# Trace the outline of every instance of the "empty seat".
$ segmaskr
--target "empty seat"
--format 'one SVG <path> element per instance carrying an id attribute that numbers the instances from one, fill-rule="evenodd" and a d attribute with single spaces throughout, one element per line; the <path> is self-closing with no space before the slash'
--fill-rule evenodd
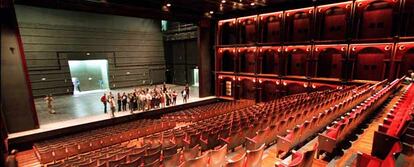
<path id="1" fill-rule="evenodd" d="M 151 154 L 144 155 L 143 158 L 144 164 L 150 164 L 158 160 L 160 160 L 161 154 L 161 150 L 158 151 Z"/>
<path id="2" fill-rule="evenodd" d="M 246 167 L 261 167 L 262 165 L 262 156 L 264 151 L 265 145 L 264 143 L 262 146 L 255 150 L 247 150 L 246 153 Z"/>
<path id="3" fill-rule="evenodd" d="M 125 155 L 124 157 L 116 160 L 109 160 L 108 162 L 108 166 L 110 167 L 114 167 L 120 164 L 125 163 L 126 163 L 127 159 L 127 158 Z"/>
<path id="4" fill-rule="evenodd" d="M 136 167 L 141 166 L 142 162 L 142 159 L 141 158 L 137 158 L 139 159 L 135 159 L 134 161 L 131 161 L 124 163 L 119 164 L 118 167 Z"/>
<path id="5" fill-rule="evenodd" d="M 176 167 L 180 165 L 180 159 L 181 153 L 179 152 L 172 155 L 166 156 L 163 157 L 163 166 L 166 167 Z"/>
<path id="6" fill-rule="evenodd" d="M 223 146 L 216 150 L 214 149 L 210 151 L 210 161 L 209 166 L 212 167 L 221 167 L 225 165 L 227 152 L 227 145 L 223 145 Z"/>
<path id="7" fill-rule="evenodd" d="M 193 159 L 192 159 L 185 161 L 183 165 L 180 166 L 184 167 L 208 167 L 209 165 L 209 160 L 210 156 L 209 158 L 210 151 L 205 152 L 203 155 L 202 155 Z"/>
<path id="8" fill-rule="evenodd" d="M 198 146 L 196 146 L 192 148 L 185 148 L 183 151 L 183 157 L 185 161 L 187 161 L 195 158 L 199 156 L 200 152 L 200 146 L 196 145 Z"/>
<path id="9" fill-rule="evenodd" d="M 242 154 L 242 156 L 235 160 L 227 160 L 226 165 L 224 166 L 229 167 L 244 167 L 245 165 L 246 157 L 246 153 Z"/>

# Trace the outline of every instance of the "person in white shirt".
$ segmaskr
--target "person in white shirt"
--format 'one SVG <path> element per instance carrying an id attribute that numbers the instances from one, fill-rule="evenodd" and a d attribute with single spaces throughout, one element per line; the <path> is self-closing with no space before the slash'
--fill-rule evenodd
<path id="1" fill-rule="evenodd" d="M 116 105 L 115 102 L 114 97 L 111 97 L 109 100 L 109 102 L 111 110 L 111 116 L 112 118 L 115 117 L 114 114 L 116 109 Z"/>

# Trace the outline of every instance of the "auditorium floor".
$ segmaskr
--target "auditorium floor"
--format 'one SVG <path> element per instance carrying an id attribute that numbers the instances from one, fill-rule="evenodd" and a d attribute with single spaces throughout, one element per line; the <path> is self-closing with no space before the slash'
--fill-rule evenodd
<path id="1" fill-rule="evenodd" d="M 70 95 L 54 96 L 54 109 L 57 113 L 53 114 L 48 113 L 46 104 L 44 98 L 35 98 L 35 104 L 37 113 L 39 120 L 40 125 L 44 125 L 52 123 L 70 120 L 80 118 L 94 116 L 99 116 L 105 115 L 103 111 L 103 106 L 99 99 L 103 95 L 104 91 L 95 92 L 86 94 L 74 95 Z M 198 94 L 198 87 L 190 87 L 190 97 L 189 102 L 196 101 L 200 100 Z M 182 104 L 183 102 L 180 93 L 184 88 L 184 86 L 172 85 L 166 85 L 169 87 L 177 91 L 180 94 L 177 98 L 177 104 Z M 112 94 L 116 95 L 119 91 L 121 94 L 124 92 L 128 93 L 133 91 L 134 88 L 125 88 L 121 89 L 111 90 Z M 115 115 L 124 115 L 130 112 L 116 112 Z M 137 87 L 140 88 L 146 88 L 150 86 L 148 86 Z M 110 111 L 109 104 L 107 111 Z"/>

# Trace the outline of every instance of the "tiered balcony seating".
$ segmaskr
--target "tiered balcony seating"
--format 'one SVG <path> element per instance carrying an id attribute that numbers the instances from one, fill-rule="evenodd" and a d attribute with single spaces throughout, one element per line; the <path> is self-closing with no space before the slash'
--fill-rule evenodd
<path id="1" fill-rule="evenodd" d="M 397 80 L 383 88 L 372 96 L 367 99 L 349 112 L 343 115 L 339 120 L 334 122 L 332 126 L 328 127 L 326 131 L 318 136 L 319 147 L 318 149 L 325 152 L 332 153 L 338 144 L 344 140 L 346 136 L 352 132 L 363 120 L 380 106 L 389 96 L 397 87 L 401 83 L 401 79 L 397 79 Z"/>

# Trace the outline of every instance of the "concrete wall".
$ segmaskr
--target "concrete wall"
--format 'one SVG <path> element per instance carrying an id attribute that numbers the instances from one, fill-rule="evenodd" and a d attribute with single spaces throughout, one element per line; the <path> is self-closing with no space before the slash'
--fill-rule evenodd
<path id="1" fill-rule="evenodd" d="M 41 96 L 49 93 L 60 94 L 74 92 L 67 60 L 92 59 L 108 59 L 109 85 L 111 89 L 141 85 L 145 85 L 151 83 L 163 83 L 165 76 L 165 67 L 164 52 L 160 22 L 156 20 L 107 15 L 61 10 L 32 7 L 20 5 L 16 5 L 16 13 L 23 42 L 31 82 L 34 96 Z"/>

